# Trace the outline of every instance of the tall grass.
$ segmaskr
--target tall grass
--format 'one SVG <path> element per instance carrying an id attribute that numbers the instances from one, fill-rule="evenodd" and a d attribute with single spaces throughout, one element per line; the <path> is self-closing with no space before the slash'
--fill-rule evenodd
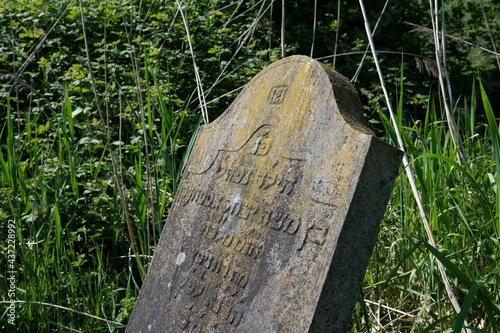
<path id="1" fill-rule="evenodd" d="M 57 124 L 51 120 L 35 129 L 28 118 L 26 129 L 16 136 L 9 103 L 7 106 L 7 122 L 3 129 L 6 134 L 6 158 L 0 153 L 2 191 L 2 219 L 15 220 L 17 229 L 17 282 L 18 294 L 17 315 L 17 328 L 7 326 L 3 328 L 30 332 L 69 330 L 82 330 L 87 332 L 115 330 L 125 325 L 140 285 L 132 254 L 122 255 L 130 243 L 124 234 L 124 222 L 116 183 L 111 176 L 100 173 L 110 161 L 102 141 L 89 136 L 76 140 L 73 128 L 82 124 L 72 123 L 70 99 L 64 98 Z M 151 157 L 154 162 L 154 205 L 151 209 L 157 236 L 161 231 L 161 221 L 166 217 L 166 209 L 171 201 L 186 162 L 193 139 L 181 156 L 177 156 L 180 129 L 186 110 L 175 114 L 165 104 L 160 94 L 156 93 L 156 98 L 148 94 L 147 104 L 149 110 L 156 110 L 161 116 L 161 128 L 143 128 L 154 152 Z M 136 256 L 144 257 L 152 244 L 147 243 L 148 232 L 146 224 L 153 219 L 147 217 L 141 143 L 135 149 L 135 181 L 126 190 L 127 201 L 134 218 L 134 232 L 138 235 L 140 250 Z M 97 216 L 98 225 L 74 225 L 77 214 L 87 214 Z M 94 124 L 88 127 L 92 131 L 98 131 L 101 124 L 94 118 Z M 2 271 L 2 290 L 6 290 L 6 274 Z M 96 211 L 85 212 L 89 208 Z"/>
<path id="2" fill-rule="evenodd" d="M 459 128 L 465 138 L 463 147 L 470 158 L 470 170 L 457 163 L 457 152 L 454 148 L 445 121 L 439 115 L 434 102 L 429 103 L 424 121 L 401 122 L 400 127 L 408 157 L 415 171 L 416 181 L 434 236 L 438 241 L 436 249 L 426 242 L 427 237 L 425 229 L 420 221 L 418 209 L 409 184 L 405 177 L 400 176 L 396 183 L 382 227 L 376 249 L 369 266 L 364 284 L 363 297 L 359 299 L 352 332 L 372 329 L 385 332 L 413 331 L 461 332 L 466 317 L 474 331 L 497 332 L 500 328 L 498 324 L 500 297 L 500 269 L 497 258 L 500 254 L 498 231 L 497 166 L 492 157 L 498 155 L 498 147 L 493 143 L 499 139 L 498 128 L 486 95 L 481 87 L 483 105 L 490 121 L 488 125 L 477 122 L 475 95 L 467 108 L 460 110 Z M 445 266 L 462 308 L 459 314 L 454 312 L 445 292 L 437 266 L 437 260 Z M 395 144 L 395 138 L 387 118 L 381 115 L 388 132 L 388 139 Z"/>

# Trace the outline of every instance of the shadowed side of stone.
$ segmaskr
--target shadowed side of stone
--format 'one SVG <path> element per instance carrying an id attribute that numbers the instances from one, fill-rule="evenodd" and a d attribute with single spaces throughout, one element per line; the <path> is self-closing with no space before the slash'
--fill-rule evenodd
<path id="1" fill-rule="evenodd" d="M 380 223 L 393 188 L 393 181 L 397 176 L 402 156 L 401 152 L 376 138 L 372 137 L 357 187 L 339 237 L 331 264 L 309 332 L 313 333 L 334 332 L 346 332 L 350 321 L 352 312 L 363 281 L 366 268 L 377 239 Z M 374 177 L 375 174 L 380 176 Z"/>

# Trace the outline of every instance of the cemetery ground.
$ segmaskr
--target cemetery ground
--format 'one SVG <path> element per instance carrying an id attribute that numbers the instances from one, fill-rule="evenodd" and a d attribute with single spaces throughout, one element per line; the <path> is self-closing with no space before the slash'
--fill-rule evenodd
<path id="1" fill-rule="evenodd" d="M 148 268 L 202 118 L 198 106 L 195 76 L 185 28 L 174 4 L 141 11 L 130 2 L 121 8 L 112 0 L 105 24 L 99 5 L 86 7 L 87 33 L 93 53 L 86 55 L 78 3 L 72 2 L 35 58 L 28 57 L 67 5 L 40 1 L 39 7 L 20 1 L 11 5 L 1 2 L 2 38 L 2 73 L 0 165 L 1 296 L 0 329 L 7 332 L 124 331 Z M 405 172 L 397 178 L 351 322 L 353 332 L 377 331 L 384 332 L 460 332 L 465 316 L 476 331 L 498 331 L 500 295 L 500 225 L 498 180 L 500 176 L 500 137 L 493 107 L 489 103 L 495 89 L 494 80 L 482 85 L 473 74 L 465 78 L 469 93 L 456 102 L 455 115 L 469 164 L 459 164 L 435 85 L 425 96 L 415 92 L 414 69 L 400 53 L 396 66 L 385 69 L 392 77 L 391 94 L 406 152 L 413 167 L 418 188 L 438 247 L 431 249 Z M 209 15 L 196 17 L 191 6 L 185 10 L 201 23 L 190 27 L 204 88 L 210 88 L 239 45 L 241 50 L 224 80 L 213 87 L 207 101 L 210 122 L 235 98 L 239 88 L 264 67 L 280 58 L 278 41 L 268 48 L 268 33 L 279 40 L 279 26 L 253 31 L 246 43 L 228 44 L 252 26 L 253 19 L 231 15 L 235 9 L 207 1 L 198 11 Z M 355 84 L 355 88 L 371 90 L 365 113 L 380 139 L 398 146 L 378 91 L 369 80 Z M 444 265 L 464 313 L 457 314 L 450 303 L 437 267 L 438 259 Z M 219 28 L 234 17 L 236 24 L 219 34 L 203 33 L 202 29 Z M 263 1 L 247 8 L 256 17 Z M 348 65 L 336 69 L 345 75 L 355 74 Z M 94 86 L 87 63 L 89 57 L 95 72 Z M 123 27 L 137 29 L 127 37 Z M 168 30 L 174 15 L 178 21 Z M 288 56 L 295 52 L 289 44 Z"/>

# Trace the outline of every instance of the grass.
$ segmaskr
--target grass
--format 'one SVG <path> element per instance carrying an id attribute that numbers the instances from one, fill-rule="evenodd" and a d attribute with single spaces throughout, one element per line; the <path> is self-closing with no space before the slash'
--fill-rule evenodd
<path id="1" fill-rule="evenodd" d="M 9 104 L 7 104 L 7 122 L 3 129 L 6 139 L 6 159 L 2 153 L 0 159 L 2 170 L 2 219 L 15 220 L 17 233 L 15 269 L 17 273 L 18 300 L 23 300 L 17 307 L 18 326 L 22 331 L 35 332 L 58 330 L 108 331 L 123 328 L 130 314 L 143 277 L 151 257 L 151 251 L 161 231 L 161 225 L 194 141 L 190 141 L 182 156 L 177 156 L 180 129 L 186 112 L 171 113 L 158 93 L 156 99 L 149 93 L 146 110 L 157 109 L 161 117 L 161 127 L 151 131 L 145 130 L 153 152 L 149 157 L 154 167 L 149 173 L 145 173 L 142 148 L 129 145 L 127 152 L 135 161 L 125 194 L 133 225 L 132 231 L 137 239 L 138 250 L 133 254 L 131 238 L 127 238 L 117 182 L 110 173 L 109 145 L 96 138 L 102 126 L 96 118 L 88 128 L 93 134 L 79 139 L 74 136 L 75 127 L 83 126 L 72 121 L 71 113 L 72 107 L 68 97 L 63 100 L 60 117 L 34 129 L 29 119 L 25 128 L 16 136 Z M 146 196 L 148 181 L 154 189 L 150 194 L 152 204 L 148 207 Z M 122 143 L 114 144 L 119 146 L 115 153 L 125 151 Z M 2 291 L 6 284 L 6 271 L 2 275 Z M 117 174 L 118 180 L 124 176 Z M 2 255 L 6 254 L 3 246 Z"/>
<path id="2" fill-rule="evenodd" d="M 7 307 L 0 307 L 1 331 L 46 332 L 122 332 L 129 318 L 199 127 L 204 118 L 196 107 L 203 98 L 197 88 L 217 81 L 206 93 L 220 94 L 237 89 L 282 51 L 291 52 L 293 47 L 284 43 L 273 49 L 267 46 L 272 26 L 264 20 L 268 3 L 243 4 L 238 16 L 231 5 L 224 12 L 213 2 L 190 28 L 190 40 L 202 40 L 188 50 L 185 23 L 177 12 L 179 6 L 185 13 L 195 10 L 184 3 L 174 3 L 160 10 L 151 4 L 138 8 L 129 3 L 109 0 L 104 22 L 98 9 L 84 8 L 92 53 L 77 53 L 70 62 L 54 51 L 50 62 L 37 57 L 38 63 L 3 86 L 1 102 L 5 107 L 0 128 L 0 219 L 15 223 L 16 260 L 9 262 L 7 242 L 0 245 L 0 262 L 13 265 L 16 278 L 16 326 L 9 325 Z M 430 95 L 421 111 L 424 116 L 414 120 L 405 113 L 403 101 L 413 97 L 402 74 L 395 94 L 400 97 L 397 118 L 407 155 L 415 172 L 416 183 L 438 247 L 430 247 L 408 180 L 403 172 L 397 180 L 352 319 L 352 332 L 462 332 L 466 318 L 475 332 L 498 332 L 500 319 L 500 266 L 500 194 L 497 186 L 500 175 L 500 136 L 493 108 L 482 85 L 473 83 L 471 99 L 458 101 L 455 113 L 469 167 L 461 165 L 441 111 L 441 104 Z M 437 265 L 439 260 L 445 267 L 463 311 L 456 313 L 448 300 Z M 108 42 L 91 39 L 92 32 L 112 24 L 114 20 L 128 29 L 118 36 L 110 32 Z M 397 146 L 393 127 L 379 108 L 371 121 L 385 127 L 385 140 Z M 22 59 L 29 58 L 27 48 L 36 46 L 38 30 L 34 29 L 28 42 L 14 46 Z M 8 272 L 3 266 L 0 275 L 0 302 L 8 306 Z M 64 16 L 57 17 L 57 27 L 71 35 L 75 25 Z M 211 121 L 225 104 L 216 97 L 208 108 Z M 225 40 L 216 34 L 204 37 L 198 26 L 220 29 L 222 25 Z M 79 19 L 81 7 L 75 3 L 66 4 L 69 17 Z M 9 12 L 14 22 L 21 21 L 14 2 L 10 9 L 4 5 L 0 13 Z M 69 52 L 67 46 L 48 38 L 47 47 Z M 42 0 L 39 18 L 50 17 L 50 6 Z M 22 80 L 30 75 L 40 80 L 36 89 Z M 7 239 L 9 223 L 1 223 L 0 230 L 3 239 Z M 268 48 L 261 52 L 255 46 L 259 37 Z M 192 71 L 194 58 L 201 72 L 196 79 Z M 138 33 L 140 24 L 152 24 Z M 90 80 L 90 71 L 95 71 L 95 80 Z M 70 69 L 58 72 L 64 66 Z"/>
<path id="3" fill-rule="evenodd" d="M 497 194 L 496 187 L 498 175 L 493 157 L 498 154 L 497 147 L 492 143 L 498 140 L 498 127 L 488 103 L 487 96 L 483 95 L 484 108 L 492 121 L 488 125 L 475 122 L 475 99 L 463 113 L 465 117 L 459 119 L 462 134 L 465 138 L 463 147 L 469 156 L 470 169 L 457 163 L 457 152 L 453 147 L 445 123 L 438 114 L 434 103 L 429 103 L 425 120 L 399 125 L 409 159 L 414 169 L 418 188 L 437 243 L 437 249 L 426 243 L 426 232 L 420 219 L 416 203 L 407 180 L 401 175 L 397 181 L 382 227 L 376 249 L 369 266 L 364 284 L 363 296 L 356 309 L 354 332 L 371 329 L 386 332 L 415 331 L 461 332 L 465 317 L 476 331 L 498 332 L 499 304 L 500 269 L 497 258 L 500 254 L 498 229 Z M 437 266 L 438 259 L 445 267 L 463 310 L 457 316 L 446 295 Z M 390 133 L 390 126 L 385 118 L 386 125 Z M 368 312 L 368 320 L 362 313 Z M 374 303 L 365 300 L 380 300 Z"/>

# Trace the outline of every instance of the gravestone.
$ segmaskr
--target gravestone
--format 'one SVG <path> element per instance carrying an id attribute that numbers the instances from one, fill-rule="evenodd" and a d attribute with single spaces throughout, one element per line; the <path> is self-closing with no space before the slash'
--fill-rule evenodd
<path id="1" fill-rule="evenodd" d="M 294 56 L 272 64 L 251 80 L 225 113 L 212 123 L 201 127 L 146 278 L 127 328 L 127 332 L 346 332 L 392 187 L 392 182 L 397 175 L 402 155 L 400 151 L 376 138 L 365 122 L 357 93 L 346 78 L 316 61 L 304 56 Z"/>

